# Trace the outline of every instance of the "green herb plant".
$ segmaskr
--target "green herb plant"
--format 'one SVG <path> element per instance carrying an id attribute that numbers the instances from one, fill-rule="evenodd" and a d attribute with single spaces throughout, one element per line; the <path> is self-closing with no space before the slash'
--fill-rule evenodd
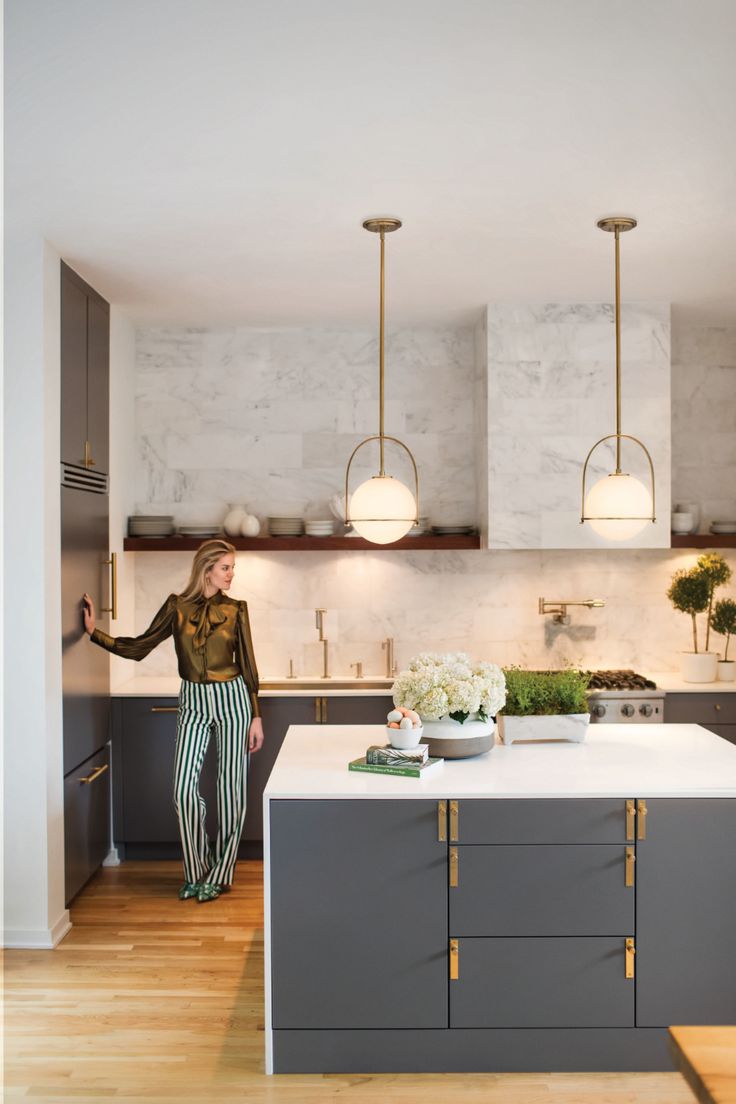
<path id="1" fill-rule="evenodd" d="M 709 619 L 710 626 L 716 634 L 725 636 L 726 640 L 723 662 L 734 662 L 728 660 L 728 649 L 731 635 L 736 634 L 736 602 L 732 599 L 722 599 L 717 602 Z"/>
<path id="2" fill-rule="evenodd" d="M 506 702 L 502 710 L 503 714 L 511 716 L 578 714 L 589 712 L 586 693 L 591 674 L 570 668 L 558 671 L 529 671 L 516 667 L 504 668 L 506 683 Z"/>

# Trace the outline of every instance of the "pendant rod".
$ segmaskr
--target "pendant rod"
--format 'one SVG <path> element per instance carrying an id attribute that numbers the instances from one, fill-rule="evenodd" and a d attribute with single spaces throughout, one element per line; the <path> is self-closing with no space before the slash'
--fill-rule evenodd
<path id="1" fill-rule="evenodd" d="M 385 305 L 385 235 L 382 228 L 380 234 L 380 295 L 379 318 L 379 452 L 380 456 L 379 467 L 379 474 L 382 478 L 385 474 L 384 463 L 384 327 Z"/>
<path id="2" fill-rule="evenodd" d="M 620 320 L 620 232 L 617 226 L 615 232 L 615 329 L 616 351 L 616 474 L 621 474 L 621 343 Z"/>

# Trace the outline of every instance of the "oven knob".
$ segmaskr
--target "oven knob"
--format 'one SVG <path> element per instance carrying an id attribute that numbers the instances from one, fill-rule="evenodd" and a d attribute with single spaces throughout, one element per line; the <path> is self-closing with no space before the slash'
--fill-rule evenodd
<path id="1" fill-rule="evenodd" d="M 625 703 L 621 708 L 622 715 L 626 717 L 630 717 L 634 715 L 635 711 L 635 707 L 630 703 Z"/>
<path id="2" fill-rule="evenodd" d="M 653 712 L 653 707 L 650 703 L 645 703 L 640 706 L 639 711 L 642 716 L 648 717 L 652 716 Z"/>
<path id="3" fill-rule="evenodd" d="M 600 718 L 604 717 L 607 711 L 605 705 L 601 704 L 597 704 L 593 706 L 592 711 L 593 716 Z"/>

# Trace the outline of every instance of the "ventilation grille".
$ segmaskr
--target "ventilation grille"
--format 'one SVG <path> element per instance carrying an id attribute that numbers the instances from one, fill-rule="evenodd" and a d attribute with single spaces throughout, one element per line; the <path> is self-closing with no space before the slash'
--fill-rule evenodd
<path id="1" fill-rule="evenodd" d="M 61 463 L 61 486 L 104 495 L 108 493 L 108 478 L 106 474 L 82 467 L 65 463 Z"/>

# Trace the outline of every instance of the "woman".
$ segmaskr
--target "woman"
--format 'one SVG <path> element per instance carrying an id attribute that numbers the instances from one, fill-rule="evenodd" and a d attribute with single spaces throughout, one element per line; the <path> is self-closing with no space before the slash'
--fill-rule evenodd
<path id="1" fill-rule="evenodd" d="M 179 893 L 181 900 L 196 896 L 200 902 L 213 900 L 231 885 L 246 808 L 247 752 L 258 752 L 264 740 L 258 700 L 258 674 L 254 656 L 246 603 L 229 598 L 224 592 L 230 588 L 234 573 L 234 546 L 222 540 L 208 540 L 196 551 L 188 584 L 180 595 L 171 594 L 142 636 L 112 638 L 95 627 L 95 609 L 90 595 L 83 595 L 85 629 L 94 643 L 119 656 L 140 661 L 167 637 L 173 635 L 182 680 L 179 701 L 175 762 L 174 801 L 183 845 L 185 881 Z M 206 808 L 197 788 L 212 725 L 216 734 L 218 759 L 217 799 L 219 825 L 216 843 L 212 850 L 205 826 Z"/>

